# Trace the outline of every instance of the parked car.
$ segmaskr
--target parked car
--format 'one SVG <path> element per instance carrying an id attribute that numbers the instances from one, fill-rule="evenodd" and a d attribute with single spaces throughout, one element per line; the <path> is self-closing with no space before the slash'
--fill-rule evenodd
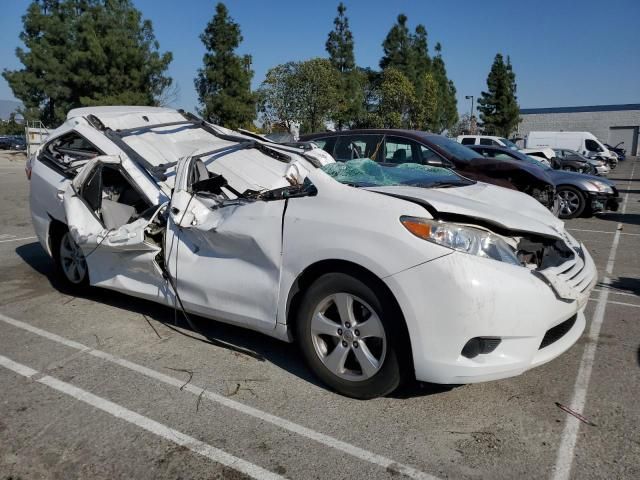
<path id="1" fill-rule="evenodd" d="M 72 110 L 37 153 L 31 169 L 31 215 L 40 244 L 53 259 L 62 280 L 73 288 L 94 285 L 173 306 L 177 300 L 188 322 L 190 313 L 250 328 L 285 341 L 296 341 L 311 370 L 335 391 L 357 398 L 370 398 L 393 391 L 406 378 L 442 383 L 470 383 L 513 376 L 554 359 L 576 343 L 585 328 L 584 310 L 598 275 L 588 251 L 566 231 L 561 221 L 528 195 L 463 178 L 449 169 L 413 164 L 386 166 L 364 158 L 340 163 L 234 132 L 205 122 L 192 115 L 170 109 L 147 107 L 91 107 Z"/>
<path id="2" fill-rule="evenodd" d="M 518 146 L 513 142 L 503 137 L 496 136 L 482 135 L 459 135 L 455 140 L 462 144 L 468 146 L 472 145 L 495 146 L 501 146 L 517 150 Z"/>
<path id="3" fill-rule="evenodd" d="M 610 169 L 605 161 L 588 158 L 573 150 L 567 149 L 554 149 L 557 158 L 561 163 L 562 169 L 566 170 L 595 175 L 606 176 L 610 171 Z"/>
<path id="4" fill-rule="evenodd" d="M 614 153 L 618 156 L 618 160 L 620 161 L 624 161 L 626 157 L 626 151 L 623 146 L 624 142 L 619 142 L 616 146 L 612 146 L 606 143 L 604 143 L 604 145 L 609 151 Z"/>
<path id="5" fill-rule="evenodd" d="M 604 163 L 601 160 L 589 159 L 578 154 L 571 154 L 569 150 L 553 149 L 544 147 L 542 148 L 528 148 L 519 150 L 529 156 L 533 156 L 542 161 L 546 166 L 550 166 L 555 169 L 559 169 L 571 171 L 575 171 L 580 173 L 597 174 L 595 165 Z M 609 170 L 607 166 L 607 171 Z"/>
<path id="6" fill-rule="evenodd" d="M 560 164 L 553 149 L 549 148 L 526 148 L 518 150 L 528 155 L 536 157 L 541 162 L 546 166 L 554 168 L 559 168 Z"/>
<path id="7" fill-rule="evenodd" d="M 24 137 L 15 135 L 4 136 L 0 137 L 0 150 L 26 150 L 26 142 Z"/>
<path id="8" fill-rule="evenodd" d="M 501 147 L 480 147 L 474 146 L 470 147 L 485 157 L 497 160 L 515 160 L 534 165 L 546 172 L 554 183 L 559 201 L 559 217 L 563 219 L 575 218 L 581 215 L 591 216 L 595 213 L 608 210 L 617 212 L 620 202 L 620 197 L 614 182 L 601 177 L 560 170 L 554 170 L 540 162 L 537 157 L 531 157 L 519 151 L 515 151 Z"/>
<path id="9" fill-rule="evenodd" d="M 609 151 L 594 135 L 589 132 L 556 132 L 532 131 L 526 136 L 525 148 L 536 148 L 545 147 L 567 149 L 575 150 L 590 158 L 601 159 L 609 163 L 611 170 L 617 166 L 617 155 Z"/>
<path id="10" fill-rule="evenodd" d="M 405 163 L 414 163 L 452 168 L 458 173 L 474 180 L 488 183 L 521 191 L 534 197 L 552 212 L 558 206 L 554 204 L 555 194 L 553 183 L 546 173 L 537 168 L 514 161 L 497 161 L 485 158 L 457 142 L 440 135 L 411 130 L 381 129 L 368 129 L 310 134 L 301 136 L 300 141 L 313 141 L 339 161 L 345 161 L 361 158 L 368 158 L 385 165 L 393 165 Z"/>

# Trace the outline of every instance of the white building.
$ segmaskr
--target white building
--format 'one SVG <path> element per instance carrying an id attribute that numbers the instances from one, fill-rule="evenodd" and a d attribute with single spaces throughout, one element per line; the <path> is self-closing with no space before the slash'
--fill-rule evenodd
<path id="1" fill-rule="evenodd" d="M 518 129 L 519 136 L 525 136 L 531 131 L 587 131 L 592 133 L 601 141 L 610 145 L 614 146 L 620 142 L 624 142 L 623 146 L 626 150 L 628 155 L 640 155 L 638 142 L 640 126 L 640 104 L 622 104 L 620 105 L 607 105 L 572 107 L 521 109 L 521 122 Z"/>

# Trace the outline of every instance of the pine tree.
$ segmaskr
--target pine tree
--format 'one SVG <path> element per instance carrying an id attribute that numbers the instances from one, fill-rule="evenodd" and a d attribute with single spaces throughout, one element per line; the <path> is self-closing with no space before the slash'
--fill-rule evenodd
<path id="1" fill-rule="evenodd" d="M 348 18 L 346 16 L 346 6 L 341 2 L 337 9 L 338 15 L 334 20 L 334 29 L 330 32 L 325 46 L 332 64 L 340 73 L 346 73 L 352 71 L 355 67 L 354 45 L 353 36 L 349 26 Z"/>
<path id="2" fill-rule="evenodd" d="M 363 114 L 362 108 L 363 102 L 363 77 L 355 68 L 354 43 L 353 37 L 346 14 L 346 6 L 341 2 L 337 8 L 338 14 L 334 21 L 334 28 L 329 34 L 325 45 L 331 63 L 340 74 L 340 86 L 336 104 L 333 110 L 332 118 L 338 130 L 342 130 L 344 126 L 352 126 Z"/>
<path id="3" fill-rule="evenodd" d="M 250 67 L 252 58 L 248 55 L 240 56 L 234 53 L 242 40 L 240 27 L 229 15 L 228 10 L 223 3 L 217 3 L 215 16 L 210 20 L 200 38 L 206 48 L 206 52 L 203 58 L 203 68 L 199 69 L 195 84 L 201 106 L 200 111 L 201 115 L 212 122 L 232 129 L 248 125 L 255 118 L 256 110 L 256 97 L 251 91 L 251 80 L 253 76 L 253 72 Z"/>
<path id="4" fill-rule="evenodd" d="M 507 137 L 513 132 L 519 121 L 519 108 L 516 95 L 516 82 L 510 59 L 505 63 L 502 55 L 498 53 L 495 57 L 487 79 L 487 91 L 483 91 L 478 101 L 478 107 L 481 123 L 485 133 L 501 135 Z"/>
<path id="5" fill-rule="evenodd" d="M 407 26 L 407 19 L 406 15 L 400 15 L 383 42 L 384 55 L 380 62 L 381 68 L 386 69 L 391 67 L 403 73 L 413 86 L 416 99 L 416 107 L 412 111 L 411 122 L 418 128 L 441 132 L 455 125 L 458 120 L 456 90 L 452 81 L 448 78 L 441 52 L 442 46 L 438 43 L 435 48 L 436 56 L 432 59 L 429 54 L 426 28 L 421 24 L 416 27 L 415 33 L 411 34 Z M 433 86 L 437 86 L 435 96 Z"/>
<path id="6" fill-rule="evenodd" d="M 442 55 L 442 46 L 438 42 L 435 47 L 436 55 L 433 60 L 432 65 L 432 73 L 438 85 L 438 99 L 439 97 L 437 119 L 433 125 L 434 130 L 439 133 L 454 126 L 458 121 L 456 90 L 452 81 L 448 79 L 446 69 Z"/>
<path id="7" fill-rule="evenodd" d="M 52 127 L 62 122 L 71 108 L 89 105 L 122 104 L 153 105 L 172 82 L 165 74 L 172 57 L 171 53 L 160 53 L 151 22 L 142 19 L 142 15 L 129 0 L 32 0 L 23 18 L 23 30 L 19 36 L 26 48 L 18 48 L 15 53 L 23 65 L 22 69 L 11 71 L 5 69 L 3 75 L 16 97 L 20 99 L 30 113 L 36 113 L 43 122 Z"/>
<path id="8" fill-rule="evenodd" d="M 410 79 L 414 84 L 418 98 L 422 96 L 425 91 L 425 76 L 431 71 L 431 59 L 428 52 L 427 33 L 426 28 L 420 24 L 415 28 L 415 33 L 412 37 L 412 46 L 411 53 L 413 57 L 411 61 L 412 66 L 411 70 L 413 75 Z"/>
<path id="9" fill-rule="evenodd" d="M 391 28 L 382 44 L 384 55 L 380 61 L 380 66 L 383 70 L 389 67 L 392 67 L 401 72 L 408 78 L 413 78 L 413 64 L 414 56 L 412 52 L 413 44 L 413 39 L 406 24 L 407 22 L 407 16 L 401 13 L 397 18 L 397 22 Z"/>

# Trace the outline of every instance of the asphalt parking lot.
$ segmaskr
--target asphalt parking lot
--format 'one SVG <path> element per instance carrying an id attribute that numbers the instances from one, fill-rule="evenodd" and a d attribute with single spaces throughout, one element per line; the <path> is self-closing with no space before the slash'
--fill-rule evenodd
<path id="1" fill-rule="evenodd" d="M 82 297 L 71 296 L 55 279 L 51 262 L 33 236 L 28 207 L 28 187 L 22 158 L 0 157 L 0 479 L 67 478 L 209 479 L 214 478 L 289 478 L 293 479 L 386 478 L 640 478 L 640 167 L 640 158 L 629 158 L 610 174 L 625 200 L 620 211 L 567 222 L 572 235 L 584 242 L 597 263 L 600 279 L 587 307 L 588 330 L 574 347 L 554 361 L 516 378 L 454 388 L 414 384 L 390 397 L 363 402 L 342 397 L 327 390 L 312 377 L 294 347 L 248 331 L 203 320 L 197 323 L 208 339 L 187 329 L 173 310 L 111 292 L 95 290 Z M 590 425 L 559 409 L 556 401 L 582 413 Z"/>

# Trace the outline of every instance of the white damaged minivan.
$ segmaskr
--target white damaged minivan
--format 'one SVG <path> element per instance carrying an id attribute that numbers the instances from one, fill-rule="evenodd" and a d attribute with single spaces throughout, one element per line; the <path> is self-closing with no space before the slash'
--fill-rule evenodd
<path id="1" fill-rule="evenodd" d="M 292 148 L 215 126 L 182 111 L 147 107 L 96 107 L 71 110 L 65 123 L 52 133 L 30 164 L 32 220 L 40 243 L 56 264 L 60 277 L 73 288 L 96 286 L 182 308 L 184 312 L 249 328 L 288 342 L 296 341 L 310 369 L 327 385 L 339 393 L 362 399 L 385 395 L 409 379 L 448 384 L 480 382 L 515 376 L 558 357 L 577 341 L 585 328 L 585 307 L 598 275 L 587 249 L 569 234 L 562 223 L 535 199 L 516 191 L 469 180 L 445 168 L 408 164 L 385 166 L 364 158 L 338 163 L 312 150 Z"/>

